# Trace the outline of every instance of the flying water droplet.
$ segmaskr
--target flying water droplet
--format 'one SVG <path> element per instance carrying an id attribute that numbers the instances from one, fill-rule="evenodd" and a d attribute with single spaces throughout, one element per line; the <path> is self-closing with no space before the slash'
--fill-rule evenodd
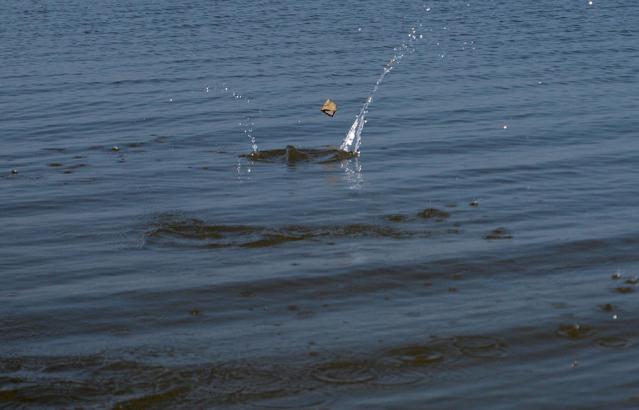
<path id="1" fill-rule="evenodd" d="M 408 33 L 409 41 L 394 49 L 395 53 L 384 67 L 381 74 L 378 78 L 370 94 L 367 98 L 359 113 L 356 117 L 340 146 L 340 150 L 356 153 L 358 153 L 361 145 L 361 134 L 366 123 L 366 116 L 370 105 L 373 101 L 373 97 L 379 88 L 387 74 L 390 73 L 395 66 L 400 63 L 405 56 L 414 52 L 415 44 L 417 37 L 417 28 L 413 26 Z M 421 33 L 418 38 L 422 38 Z"/>

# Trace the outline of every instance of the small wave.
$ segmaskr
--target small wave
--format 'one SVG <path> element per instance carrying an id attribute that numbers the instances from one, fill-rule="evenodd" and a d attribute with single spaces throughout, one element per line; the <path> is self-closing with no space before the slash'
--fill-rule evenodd
<path id="1" fill-rule="evenodd" d="M 375 380 L 377 376 L 368 362 L 345 360 L 343 361 L 335 361 L 321 365 L 313 372 L 313 376 L 318 380 L 325 383 L 338 384 L 349 384 L 366 383 Z"/>

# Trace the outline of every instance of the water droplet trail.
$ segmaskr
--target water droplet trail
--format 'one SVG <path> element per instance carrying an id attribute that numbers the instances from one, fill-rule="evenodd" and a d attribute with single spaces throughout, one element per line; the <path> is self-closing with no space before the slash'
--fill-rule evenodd
<path id="1" fill-rule="evenodd" d="M 361 145 L 361 134 L 366 123 L 366 117 L 369 107 L 373 101 L 373 97 L 386 77 L 403 58 L 405 56 L 412 53 L 417 39 L 421 39 L 422 35 L 417 33 L 417 28 L 413 26 L 408 34 L 408 40 L 399 47 L 395 48 L 395 53 L 391 59 L 385 65 L 383 71 L 377 80 L 370 94 L 367 98 L 359 113 L 356 117 L 340 146 L 340 150 L 351 152 L 358 153 Z"/>

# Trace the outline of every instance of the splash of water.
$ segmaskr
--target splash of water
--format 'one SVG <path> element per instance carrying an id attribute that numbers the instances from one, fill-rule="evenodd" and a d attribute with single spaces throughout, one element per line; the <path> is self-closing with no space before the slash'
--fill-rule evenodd
<path id="1" fill-rule="evenodd" d="M 252 152 L 258 152 L 258 147 L 256 141 L 254 133 L 254 129 L 255 123 L 250 115 L 246 115 L 243 121 L 239 122 L 239 126 L 243 128 L 243 132 L 247 137 L 251 146 Z M 246 104 L 250 104 L 252 100 L 248 97 L 233 90 L 226 86 L 224 83 L 223 85 L 222 91 L 226 94 L 230 95 L 234 100 L 242 101 L 246 103 Z M 209 91 L 209 87 L 206 87 L 205 91 L 208 93 Z"/>
<path id="2" fill-rule="evenodd" d="M 361 189 L 364 181 L 362 169 L 362 165 L 359 160 L 360 159 L 356 157 L 351 160 L 345 161 L 341 161 L 340 166 L 344 173 L 343 177 L 349 189 L 353 190 L 357 190 Z"/>
<path id="3" fill-rule="evenodd" d="M 340 146 L 341 150 L 350 152 L 359 153 L 362 139 L 361 135 L 365 124 L 367 123 L 366 117 L 369 107 L 373 101 L 373 97 L 386 77 L 403 58 L 405 56 L 414 52 L 415 44 L 417 40 L 422 38 L 423 34 L 418 34 L 416 27 L 412 27 L 408 34 L 408 40 L 404 42 L 401 46 L 394 49 L 394 55 L 385 65 L 381 74 L 378 78 L 370 94 L 367 98 L 345 137 Z"/>
<path id="4" fill-rule="evenodd" d="M 240 122 L 239 125 L 244 127 L 244 133 L 248 138 L 251 146 L 252 152 L 257 152 L 258 148 L 254 134 L 254 128 L 255 123 L 253 122 L 252 118 L 247 116 L 244 122 Z"/>

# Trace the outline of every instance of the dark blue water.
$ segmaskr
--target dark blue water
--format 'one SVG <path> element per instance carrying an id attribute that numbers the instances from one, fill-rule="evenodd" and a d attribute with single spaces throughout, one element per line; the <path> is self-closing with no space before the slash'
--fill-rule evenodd
<path id="1" fill-rule="evenodd" d="M 339 409 L 508 408 L 628 408 L 639 406 L 637 281 L 639 142 L 639 5 L 620 1 L 372 1 L 333 2 L 159 1 L 52 2 L 4 0 L 0 10 L 0 408 L 291 408 Z M 404 56 L 385 77 L 368 110 L 359 157 L 335 157 L 335 152 L 391 57 Z M 340 106 L 334 119 L 323 115 L 319 108 L 330 97 Z M 252 137 L 265 158 L 249 157 Z M 286 146 L 296 145 L 300 156 L 285 156 Z"/>

